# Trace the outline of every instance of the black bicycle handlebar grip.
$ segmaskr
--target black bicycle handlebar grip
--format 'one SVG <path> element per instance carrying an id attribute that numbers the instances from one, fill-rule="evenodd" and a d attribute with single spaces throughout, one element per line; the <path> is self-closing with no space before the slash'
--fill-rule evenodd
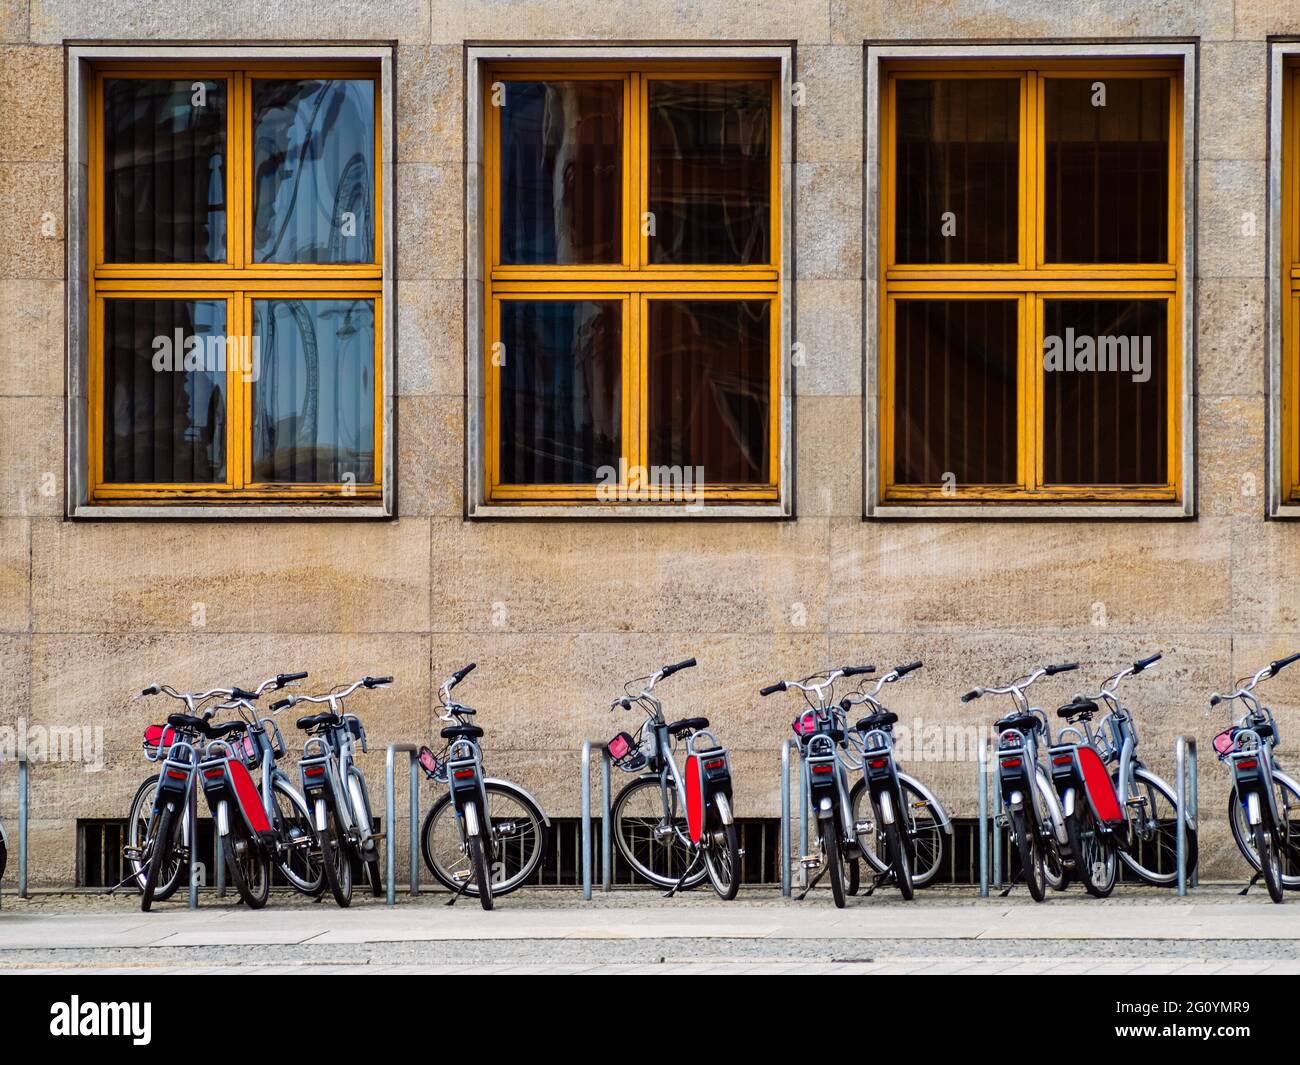
<path id="1" fill-rule="evenodd" d="M 1216 694 L 1211 697 L 1210 702 L 1210 706 L 1217 706 L 1221 701 L 1221 696 Z"/>
<path id="2" fill-rule="evenodd" d="M 279 674 L 276 678 L 276 684 L 277 688 L 282 687 L 289 683 L 307 678 L 309 674 L 305 671 L 300 672 L 286 673 Z"/>
<path id="3" fill-rule="evenodd" d="M 686 668 L 691 668 L 697 666 L 697 660 L 693 657 L 664 667 L 661 673 L 664 678 L 670 676 L 676 672 Z"/>
<path id="4" fill-rule="evenodd" d="M 924 663 L 918 660 L 905 665 L 898 667 L 894 670 L 895 675 L 900 678 L 920 668 Z"/>
<path id="5" fill-rule="evenodd" d="M 392 683 L 393 676 L 375 677 L 366 676 L 363 680 L 363 685 L 369 688 Z"/>
<path id="6" fill-rule="evenodd" d="M 1066 663 L 1058 665 L 1047 666 L 1044 671 L 1046 675 L 1053 675 L 1078 669 L 1078 662 Z"/>
<path id="7" fill-rule="evenodd" d="M 285 699 L 279 700 L 271 704 L 269 709 L 273 712 L 277 712 L 293 705 L 294 700 L 290 697 Z"/>
<path id="8" fill-rule="evenodd" d="M 978 689 L 973 689 L 962 695 L 960 701 L 963 703 L 968 703 L 981 697 L 983 693 L 982 690 L 977 688 Z"/>
<path id="9" fill-rule="evenodd" d="M 765 697 L 774 693 L 786 690 L 786 682 L 781 681 L 760 689 L 759 694 Z"/>
<path id="10" fill-rule="evenodd" d="M 232 688 L 231 695 L 232 699 L 239 699 L 251 701 L 257 700 L 260 697 L 258 693 L 245 690 L 237 686 Z"/>
<path id="11" fill-rule="evenodd" d="M 1134 663 L 1133 668 L 1134 675 L 1143 671 L 1162 658 L 1162 653 L 1157 653 Z"/>
<path id="12" fill-rule="evenodd" d="M 623 709 L 628 710 L 632 708 L 632 702 L 630 698 L 625 696 L 619 700 L 619 704 Z"/>
<path id="13" fill-rule="evenodd" d="M 847 677 L 871 673 L 875 671 L 874 665 L 864 665 L 862 666 L 845 666 L 842 670 L 842 674 Z"/>
<path id="14" fill-rule="evenodd" d="M 154 684 L 142 689 L 141 696 L 149 696 L 158 694 L 160 690 L 159 685 Z"/>
<path id="15" fill-rule="evenodd" d="M 452 686 L 458 684 L 471 672 L 476 668 L 476 663 L 471 661 L 468 665 L 457 671 L 452 676 Z"/>
<path id="16" fill-rule="evenodd" d="M 1272 674 L 1275 675 L 1283 668 L 1292 663 L 1300 659 L 1300 652 L 1299 652 L 1282 659 L 1274 661 L 1271 665 Z"/>

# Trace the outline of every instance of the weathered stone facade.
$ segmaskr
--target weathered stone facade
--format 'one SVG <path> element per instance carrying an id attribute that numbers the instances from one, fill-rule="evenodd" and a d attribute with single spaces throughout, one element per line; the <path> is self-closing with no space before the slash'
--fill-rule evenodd
<path id="1" fill-rule="evenodd" d="M 555 814 L 576 814 L 578 747 L 628 724 L 604 710 L 624 679 L 693 653 L 701 664 L 662 687 L 670 709 L 708 714 L 733 750 L 739 815 L 776 815 L 778 755 L 792 708 L 756 696 L 758 684 L 842 660 L 926 660 L 926 669 L 895 691 L 896 709 L 934 724 L 984 725 L 993 707 L 957 703 L 960 691 L 1048 660 L 1079 659 L 1092 679 L 1159 648 L 1167 660 L 1129 688 L 1151 762 L 1169 774 L 1173 737 L 1185 731 L 1201 740 L 1204 873 L 1239 876 L 1245 869 L 1225 830 L 1226 780 L 1207 748 L 1222 719 L 1206 696 L 1264 662 L 1300 648 L 1300 523 L 1264 520 L 1268 35 L 1300 34 L 1300 0 L 1065 0 L 677 0 L 265 0 L 199 4 L 177 0 L 0 0 L 0 723 L 104 725 L 108 765 L 101 773 L 53 763 L 33 765 L 32 879 L 39 884 L 74 880 L 76 818 L 122 816 L 144 768 L 137 737 L 161 708 L 131 697 L 153 679 L 188 688 L 253 681 L 280 669 L 310 669 L 316 682 L 392 672 L 396 686 L 356 700 L 373 744 L 429 738 L 436 681 L 472 658 L 480 668 L 463 690 L 487 729 L 488 768 L 519 778 Z M 1198 43 L 1196 520 L 1180 522 L 869 522 L 861 519 L 863 40 L 1129 40 L 1173 37 Z M 392 522 L 252 523 L 69 522 L 64 517 L 64 41 L 396 41 L 397 332 L 400 519 Z M 796 41 L 795 77 L 806 89 L 796 120 L 795 334 L 808 353 L 796 384 L 797 519 L 785 522 L 476 522 L 464 520 L 464 42 L 573 41 Z M 918 769 L 963 817 L 974 814 L 975 766 L 941 761 Z M 1270 684 L 1286 742 L 1300 694 L 1299 669 Z M 0 769 L 0 816 L 13 825 L 16 773 Z M 1041 685 L 1044 704 L 1065 699 L 1082 681 L 1068 676 Z M 369 756 L 375 795 L 381 792 L 382 756 Z"/>

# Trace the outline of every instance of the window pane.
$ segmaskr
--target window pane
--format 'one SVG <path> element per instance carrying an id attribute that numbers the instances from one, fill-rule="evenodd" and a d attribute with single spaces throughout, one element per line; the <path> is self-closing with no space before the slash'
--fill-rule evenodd
<path id="1" fill-rule="evenodd" d="M 253 400 L 253 480 L 258 482 L 374 484 L 375 480 L 375 364 L 374 303 L 370 299 L 275 299 L 254 301 L 255 341 L 260 358 L 254 369 Z"/>
<path id="2" fill-rule="evenodd" d="M 1170 81 L 1163 78 L 1046 78 L 1045 83 L 1045 257 L 1048 262 L 1168 262 L 1169 131 Z"/>
<path id="3" fill-rule="evenodd" d="M 502 363 L 500 373 L 501 482 L 508 484 L 593 484 L 607 480 L 600 467 L 618 469 L 621 444 L 621 304 L 617 301 L 508 300 L 501 303 Z"/>
<path id="4" fill-rule="evenodd" d="M 912 485 L 1004 485 L 1018 483 L 1017 408 L 1017 303 L 1011 300 L 905 300 L 895 301 L 894 453 L 896 483 Z"/>
<path id="5" fill-rule="evenodd" d="M 110 299 L 105 301 L 104 406 L 104 476 L 106 483 L 205 483 L 226 481 L 226 303 L 220 300 Z"/>
<path id="6" fill-rule="evenodd" d="M 765 80 L 650 81 L 649 86 L 649 206 L 655 229 L 649 240 L 650 262 L 667 264 L 761 264 L 770 262 L 772 83 Z"/>
<path id="7" fill-rule="evenodd" d="M 1167 483 L 1168 382 L 1166 301 L 1162 300 L 1047 300 L 1044 307 L 1044 475 L 1047 483 L 1069 485 L 1147 485 Z"/>
<path id="8" fill-rule="evenodd" d="M 374 179 L 375 167 L 374 83 L 368 79 L 313 79 L 269 80 L 253 80 L 253 133 L 254 261 L 260 263 L 371 263 L 375 261 Z"/>
<path id="9" fill-rule="evenodd" d="M 220 81 L 145 79 L 112 79 L 105 81 L 105 257 L 109 263 L 195 263 L 226 261 L 225 151 L 226 132 L 226 82 Z"/>
<path id="10" fill-rule="evenodd" d="M 896 207 L 895 260 L 900 263 L 1002 263 L 1018 261 L 1019 134 L 1019 81 L 1006 79 L 899 79 L 897 85 Z"/>
<path id="11" fill-rule="evenodd" d="M 622 261 L 622 81 L 506 82 L 501 119 L 501 261 L 506 264 L 553 264 L 616 263 Z"/>
<path id="12" fill-rule="evenodd" d="M 649 457 L 651 465 L 701 469 L 691 483 L 738 484 L 771 484 L 770 428 L 771 406 L 771 303 L 767 300 L 701 300 L 653 299 L 649 301 Z"/>

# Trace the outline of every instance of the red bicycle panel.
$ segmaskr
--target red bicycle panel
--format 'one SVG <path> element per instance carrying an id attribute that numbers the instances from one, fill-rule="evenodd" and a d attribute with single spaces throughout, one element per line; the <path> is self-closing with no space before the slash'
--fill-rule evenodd
<path id="1" fill-rule="evenodd" d="M 270 832 L 271 828 L 262 804 L 262 799 L 245 765 L 241 762 L 232 759 L 227 762 L 228 771 L 245 817 L 254 830 L 259 833 Z"/>
<path id="2" fill-rule="evenodd" d="M 692 754 L 686 760 L 685 775 L 686 797 L 688 828 L 691 841 L 697 843 L 702 839 L 704 821 L 704 805 L 702 787 L 702 772 L 697 757 Z"/>
<path id="3" fill-rule="evenodd" d="M 1077 755 L 1091 803 L 1101 820 L 1105 822 L 1121 822 L 1125 819 L 1113 783 L 1100 756 L 1092 747 L 1080 745 L 1077 749 Z"/>

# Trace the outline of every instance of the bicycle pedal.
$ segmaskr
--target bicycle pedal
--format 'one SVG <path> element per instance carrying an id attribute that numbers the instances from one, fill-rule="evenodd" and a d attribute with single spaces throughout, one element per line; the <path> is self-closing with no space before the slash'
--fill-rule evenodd
<path id="1" fill-rule="evenodd" d="M 454 871 L 451 878 L 459 884 L 467 883 L 470 879 L 470 871 L 466 870 L 464 871 Z"/>
<path id="2" fill-rule="evenodd" d="M 869 833 L 874 830 L 874 822 L 870 819 L 862 819 L 854 822 L 854 830 L 855 834 L 860 835 Z"/>
<path id="3" fill-rule="evenodd" d="M 123 847 L 123 857 L 129 861 L 138 861 L 143 860 L 143 852 L 140 848 L 128 847 Z"/>
<path id="4" fill-rule="evenodd" d="M 1142 796 L 1130 797 L 1126 802 L 1126 805 L 1137 809 L 1141 809 L 1145 807 L 1147 803 L 1146 797 Z"/>
<path id="5" fill-rule="evenodd" d="M 813 869 L 821 866 L 821 858 L 814 856 L 802 856 L 799 860 L 799 864 L 805 869 Z"/>

